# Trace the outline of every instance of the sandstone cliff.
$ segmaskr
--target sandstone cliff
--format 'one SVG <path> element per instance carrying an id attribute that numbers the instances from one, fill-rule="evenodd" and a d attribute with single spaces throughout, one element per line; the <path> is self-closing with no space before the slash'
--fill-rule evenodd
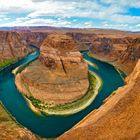
<path id="1" fill-rule="evenodd" d="M 5 58 L 6 57 L 10 58 L 16 55 L 18 57 L 24 56 L 28 53 L 28 49 L 26 47 L 30 44 L 36 45 L 36 46 L 40 47 L 43 41 L 48 35 L 50 33 L 55 31 L 58 32 L 65 33 L 73 38 L 76 42 L 79 50 L 85 50 L 89 49 L 94 55 L 94 57 L 98 58 L 111 63 L 116 66 L 118 66 L 127 74 L 129 74 L 133 69 L 137 61 L 140 56 L 140 34 L 133 33 L 115 30 L 92 29 L 77 29 L 49 28 L 45 27 L 43 28 L 31 28 L 23 30 L 17 30 L 12 32 L 10 31 L 1 31 L 0 33 L 1 37 L 1 42 L 0 51 L 1 54 L 0 59 L 4 57 Z M 10 45 L 9 43 L 11 39 L 12 44 Z M 3 47 L 5 43 L 7 47 Z M 9 37 L 8 42 L 7 40 Z M 6 35 L 9 34 L 11 35 Z"/>
<path id="2" fill-rule="evenodd" d="M 140 119 L 139 121 L 140 115 L 140 58 L 133 71 L 126 79 L 126 85 L 122 87 L 121 87 L 112 94 L 112 96 L 108 97 L 103 105 L 98 109 L 92 112 L 87 116 L 79 123 L 67 132 L 58 138 L 58 140 L 70 140 L 74 139 L 79 140 L 92 140 L 90 139 L 100 140 L 104 139 L 105 140 L 116 140 L 127 139 L 131 140 L 133 139 L 137 140 L 140 139 Z"/>
<path id="3" fill-rule="evenodd" d="M 131 73 L 137 61 L 140 57 L 140 35 L 138 34 L 134 34 L 126 32 L 121 32 L 113 31 L 112 33 L 107 30 L 106 31 L 98 30 L 98 33 L 97 31 L 88 33 L 67 33 L 71 36 L 79 43 L 79 49 L 83 49 L 84 50 L 89 49 L 93 54 L 95 58 L 100 59 L 104 61 L 106 61 L 118 67 L 122 70 L 127 74 Z"/>
<path id="4" fill-rule="evenodd" d="M 30 44 L 34 45 L 38 47 L 40 47 L 44 39 L 47 37 L 48 33 L 47 32 L 43 33 L 45 32 L 36 32 L 32 31 L 34 32 L 30 31 L 18 31 L 18 32 L 22 38 L 24 40 L 25 40 L 28 45 Z"/>
<path id="5" fill-rule="evenodd" d="M 23 57 L 29 53 L 30 51 L 31 53 L 31 49 L 29 48 L 27 48 L 27 42 L 24 40 L 22 38 L 19 33 L 10 31 L 0 31 L 0 60 L 7 59 L 9 59 L 13 58 L 18 59 Z"/>
<path id="6" fill-rule="evenodd" d="M 62 104 L 74 101 L 78 99 L 83 96 L 86 92 L 88 88 L 89 84 L 88 83 L 88 69 L 87 64 L 83 61 L 82 56 L 78 50 L 77 50 L 75 42 L 73 41 L 71 37 L 67 36 L 64 34 L 51 34 L 44 40 L 41 46 L 40 51 L 40 55 L 39 60 L 36 61 L 30 64 L 22 73 L 17 75 L 16 78 L 16 84 L 19 90 L 23 93 L 28 93 L 28 96 L 32 96 L 31 95 L 35 98 L 44 102 L 49 102 L 56 104 Z M 27 92 L 27 90 L 24 86 L 20 86 L 22 82 L 27 84 L 28 87 L 30 92 Z"/>
<path id="7" fill-rule="evenodd" d="M 129 74 L 133 69 L 137 61 L 140 57 L 140 38 L 129 38 L 125 37 L 127 38 L 97 38 L 93 40 L 93 44 L 91 48 L 90 47 L 91 52 L 96 56 L 94 57 L 105 60 L 111 63 L 116 66 L 118 66 L 127 74 Z"/>

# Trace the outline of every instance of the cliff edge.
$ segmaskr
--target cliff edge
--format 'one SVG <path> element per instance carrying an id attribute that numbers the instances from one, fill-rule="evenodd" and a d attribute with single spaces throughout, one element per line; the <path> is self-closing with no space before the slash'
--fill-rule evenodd
<path id="1" fill-rule="evenodd" d="M 133 71 L 126 79 L 126 85 L 113 92 L 112 95 L 105 100 L 103 105 L 99 108 L 98 109 L 93 111 L 88 115 L 80 122 L 78 124 L 58 138 L 58 140 L 69 140 L 73 139 L 80 140 L 89 140 L 93 139 L 100 140 L 104 139 L 105 140 L 111 140 L 130 139 L 128 140 L 135 139 L 140 139 L 140 119 L 139 121 L 140 115 L 140 59 L 139 59 Z"/>

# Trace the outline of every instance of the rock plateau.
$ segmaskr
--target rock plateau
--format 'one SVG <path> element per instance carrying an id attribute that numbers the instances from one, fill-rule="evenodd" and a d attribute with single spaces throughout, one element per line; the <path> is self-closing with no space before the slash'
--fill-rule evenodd
<path id="1" fill-rule="evenodd" d="M 16 77 L 16 84 L 18 88 L 20 91 L 28 96 L 32 96 L 37 99 L 44 102 L 48 102 L 54 104 L 62 104 L 74 101 L 85 95 L 89 85 L 88 80 L 88 66 L 83 60 L 82 56 L 78 50 L 75 43 L 71 37 L 67 36 L 64 34 L 51 34 L 44 40 L 40 48 L 40 56 L 38 60 L 32 63 L 19 74 Z M 26 83 L 28 86 L 30 92 L 29 93 L 25 87 L 22 83 Z"/>

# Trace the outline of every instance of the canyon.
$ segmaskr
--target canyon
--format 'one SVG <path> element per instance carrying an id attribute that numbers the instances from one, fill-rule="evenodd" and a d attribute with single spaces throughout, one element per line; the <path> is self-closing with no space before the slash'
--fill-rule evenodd
<path id="1" fill-rule="evenodd" d="M 1 43 L 0 50 L 0 59 L 18 58 L 22 58 L 33 50 L 28 45 L 36 45 L 40 48 L 41 54 L 38 60 L 30 64 L 28 68 L 23 71 L 23 75 L 17 77 L 23 78 L 30 86 L 39 88 L 43 81 L 41 81 L 35 85 L 36 78 L 38 79 L 38 77 L 33 77 L 31 80 L 26 77 L 31 77 L 33 71 L 34 73 L 34 68 L 39 69 L 33 74 L 35 75 L 39 74 L 40 69 L 43 74 L 44 69 L 48 71 L 47 78 L 50 76 L 52 83 L 57 82 L 61 82 L 56 80 L 56 74 L 61 76 L 65 79 L 65 73 L 67 71 L 69 78 L 74 73 L 76 77 L 72 77 L 72 82 L 74 78 L 81 77 L 85 79 L 86 83 L 82 88 L 83 93 L 81 92 L 74 92 L 79 95 L 78 98 L 85 93 L 88 86 L 87 79 L 87 72 L 85 72 L 83 76 L 83 71 L 78 73 L 79 66 L 84 67 L 83 69 L 88 69 L 85 63 L 81 61 L 81 57 L 77 50 L 89 50 L 93 55 L 93 57 L 112 64 L 116 67 L 124 71 L 127 76 L 125 79 L 126 85 L 120 88 L 113 92 L 111 96 L 106 99 L 101 107 L 93 111 L 76 125 L 61 136 L 57 139 L 67 140 L 71 139 L 84 140 L 88 140 L 92 137 L 96 139 L 139 139 L 140 137 L 139 114 L 140 106 L 139 102 L 140 100 L 139 96 L 140 90 L 140 34 L 138 33 L 127 32 L 115 30 L 95 29 L 73 29 L 61 28 L 63 29 L 55 28 L 44 28 L 45 29 L 35 28 L 30 28 L 25 30 L 1 31 L 0 34 Z M 65 64 L 66 60 L 71 60 L 80 65 L 75 66 L 74 72 L 71 68 L 72 65 L 66 64 L 66 71 L 64 71 L 62 66 L 63 61 L 60 61 L 59 53 L 55 50 L 56 46 L 44 38 L 54 31 L 64 33 L 72 38 L 78 44 L 77 48 L 73 47 L 68 49 L 72 49 L 76 50 L 76 53 L 67 55 L 63 58 Z M 67 99 L 63 96 L 66 100 L 58 100 L 62 103 L 73 100 L 72 98 Z M 34 88 L 31 89 L 38 95 L 38 98 L 43 99 Z M 62 51 L 65 55 L 65 48 L 64 50 L 60 48 L 60 55 Z M 50 69 L 54 71 L 55 74 L 50 74 Z M 52 56 L 55 56 L 56 60 L 52 60 Z M 49 46 L 50 44 L 54 47 L 43 47 L 45 46 Z M 55 71 L 56 65 L 59 71 Z M 42 79 L 46 79 L 43 75 Z M 57 103 L 58 101 L 54 99 Z M 58 46 L 60 45 L 58 42 Z M 69 46 L 73 46 L 73 44 Z M 53 90 L 55 91 L 57 88 Z"/>
<path id="2" fill-rule="evenodd" d="M 18 28 L 11 31 L 1 31 L 0 34 L 1 42 L 0 51 L 1 55 L 0 58 L 3 59 L 8 57 L 9 58 L 13 57 L 20 58 L 26 55 L 30 51 L 30 47 L 26 48 L 26 46 L 28 46 L 31 44 L 40 47 L 43 41 L 50 33 L 57 32 L 64 33 L 72 37 L 77 44 L 79 50 L 90 50 L 91 53 L 93 53 L 95 58 L 108 62 L 118 67 L 127 74 L 129 74 L 133 69 L 136 64 L 137 61 L 140 56 L 140 49 L 139 45 L 140 39 L 140 34 L 138 33 L 128 32 L 115 30 L 95 29 L 77 29 L 61 28 L 45 27 L 39 28 L 35 28 L 31 27 L 33 28 L 24 29 L 24 28 L 19 30 Z"/>
<path id="3" fill-rule="evenodd" d="M 78 50 L 75 43 L 71 37 L 64 34 L 50 34 L 43 42 L 40 48 L 40 54 L 39 59 L 29 64 L 29 66 L 25 68 L 22 72 L 16 75 L 16 83 L 17 87 L 21 93 L 23 93 L 26 97 L 32 101 L 31 98 L 32 97 L 42 102 L 43 105 L 47 104 L 47 106 L 53 106 L 74 102 L 79 99 L 85 95 L 87 91 L 89 86 L 88 77 L 88 67 L 87 63 L 83 60 L 81 53 Z"/>

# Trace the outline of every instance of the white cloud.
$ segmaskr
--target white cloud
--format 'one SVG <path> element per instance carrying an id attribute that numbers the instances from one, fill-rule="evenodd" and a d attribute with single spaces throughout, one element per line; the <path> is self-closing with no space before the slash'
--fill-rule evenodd
<path id="1" fill-rule="evenodd" d="M 137 24 L 136 27 L 140 27 L 140 24 Z"/>
<path id="2" fill-rule="evenodd" d="M 16 20 L 9 23 L 8 21 L 5 25 L 6 26 L 11 26 L 15 25 L 19 26 L 30 25 L 42 25 L 61 26 L 78 27 L 76 26 L 85 27 L 91 27 L 94 25 L 89 21 L 93 20 L 93 24 L 95 19 L 106 21 L 106 25 L 110 22 L 120 26 L 116 26 L 123 29 L 125 24 L 126 25 L 130 24 L 135 26 L 135 25 L 140 23 L 140 16 L 133 16 L 128 14 L 129 7 L 130 8 L 140 8 L 140 0 L 99 0 L 101 1 L 95 0 L 68 0 L 70 1 L 62 0 L 0 0 L 0 20 L 5 20 L 9 21 L 7 16 L 9 13 L 13 15 L 19 13 L 17 14 L 21 14 L 21 16 L 16 18 Z M 88 20 L 82 22 L 82 24 L 78 23 L 77 17 L 86 19 Z M 69 21 L 66 19 L 71 17 L 75 18 L 71 21 Z M 50 19 L 50 17 L 54 17 L 57 19 Z M 24 13 L 24 17 L 20 17 L 23 15 Z M 74 21 L 76 25 L 73 23 Z"/>
<path id="3" fill-rule="evenodd" d="M 63 26 L 67 27 L 71 27 L 71 22 L 69 22 L 65 20 L 60 20 L 46 19 L 36 18 L 38 19 L 31 19 L 25 20 L 26 18 L 21 19 L 23 18 L 21 18 L 16 19 L 18 20 L 5 24 L 3 25 L 6 26 L 11 26 L 9 27 L 14 26 L 30 26 L 28 25 L 33 26 L 55 26 L 59 27 Z M 3 26 L 2 24 L 1 26 Z"/>
<path id="4" fill-rule="evenodd" d="M 91 22 L 85 22 L 84 24 L 84 28 L 91 28 L 93 26 Z"/>
<path id="5" fill-rule="evenodd" d="M 35 8 L 31 7 L 34 5 L 32 1 L 30 0 L 0 0 L 0 12 L 4 12 L 7 13 L 11 12 L 15 13 L 18 12 L 28 12 L 33 10 Z"/>
<path id="6" fill-rule="evenodd" d="M 140 1 L 138 0 L 101 0 L 102 3 L 106 4 L 110 4 L 116 6 L 124 7 L 128 7 L 139 8 L 140 6 Z"/>
<path id="7" fill-rule="evenodd" d="M 110 29 L 116 29 L 130 31 L 140 31 L 140 26 L 133 25 L 125 24 L 110 24 L 106 22 L 107 23 L 102 23 L 104 24 L 100 27 Z"/>
<path id="8" fill-rule="evenodd" d="M 113 25 L 115 24 L 109 24 L 107 23 L 102 26 L 107 27 L 128 27 L 128 24 L 117 24 Z"/>

